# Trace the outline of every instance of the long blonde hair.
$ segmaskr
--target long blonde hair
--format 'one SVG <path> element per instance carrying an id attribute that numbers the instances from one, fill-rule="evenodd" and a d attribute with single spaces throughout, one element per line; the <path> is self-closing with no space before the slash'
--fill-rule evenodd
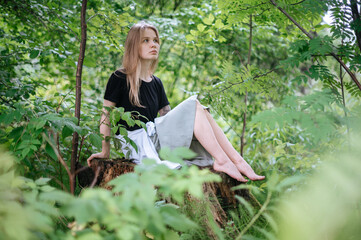
<path id="1" fill-rule="evenodd" d="M 140 103 L 139 96 L 139 91 L 141 83 L 140 77 L 141 63 L 139 54 L 139 50 L 141 42 L 141 37 L 144 32 L 147 28 L 154 30 L 159 43 L 159 35 L 158 30 L 154 26 L 142 21 L 134 25 L 133 25 L 129 31 L 125 42 L 123 59 L 122 64 L 120 71 L 127 75 L 127 83 L 129 90 L 129 100 L 132 105 L 140 107 L 145 107 Z M 153 74 L 156 68 L 158 63 L 158 59 L 153 61 L 151 65 L 149 75 Z"/>

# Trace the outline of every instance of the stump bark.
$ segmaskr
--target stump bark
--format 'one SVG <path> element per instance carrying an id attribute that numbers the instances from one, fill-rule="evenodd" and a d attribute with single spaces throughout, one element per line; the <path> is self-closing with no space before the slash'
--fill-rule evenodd
<path id="1" fill-rule="evenodd" d="M 216 172 L 210 168 L 210 171 L 220 176 L 222 180 L 221 182 L 209 182 L 203 184 L 204 199 L 200 200 L 186 193 L 185 199 L 187 200 L 186 207 L 189 214 L 193 214 L 192 219 L 196 218 L 201 219 L 201 224 L 205 228 L 210 239 L 218 239 L 213 226 L 215 224 L 222 228 L 226 226 L 228 219 L 227 211 L 234 209 L 236 209 L 238 205 L 237 199 L 234 197 L 237 195 L 243 197 L 254 206 L 258 206 L 258 202 L 249 191 L 244 189 L 238 190 L 232 190 L 232 187 L 238 186 L 241 183 L 223 173 Z M 97 186 L 108 189 L 111 188 L 106 184 L 111 180 L 122 174 L 134 171 L 135 164 L 130 161 L 122 159 L 106 160 L 94 159 L 92 163 L 92 167 L 83 167 L 80 165 L 77 166 L 78 170 L 78 182 L 80 187 L 83 188 Z M 206 215 L 210 213 L 211 217 Z"/>

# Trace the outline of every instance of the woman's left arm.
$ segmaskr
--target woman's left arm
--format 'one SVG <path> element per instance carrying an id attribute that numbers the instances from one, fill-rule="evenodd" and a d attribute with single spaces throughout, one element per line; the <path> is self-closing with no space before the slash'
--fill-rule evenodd
<path id="1" fill-rule="evenodd" d="M 160 117 L 161 116 L 163 116 L 167 114 L 171 109 L 170 105 L 167 105 L 165 106 L 159 110 Z"/>

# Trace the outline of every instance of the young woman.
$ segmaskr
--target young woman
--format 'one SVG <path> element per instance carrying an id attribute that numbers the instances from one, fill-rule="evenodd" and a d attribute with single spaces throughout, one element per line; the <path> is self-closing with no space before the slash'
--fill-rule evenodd
<path id="1" fill-rule="evenodd" d="M 154 158 L 159 162 L 167 165 L 171 168 L 178 168 L 177 164 L 160 160 L 156 151 L 159 147 L 169 147 L 173 149 L 177 147 L 193 147 L 198 152 L 203 153 L 204 158 L 194 162 L 198 165 L 209 165 L 209 157 L 207 162 L 207 154 L 213 156 L 214 160 L 211 163 L 216 171 L 223 172 L 243 183 L 248 181 L 241 175 L 243 174 L 251 180 L 261 180 L 266 177 L 257 175 L 249 165 L 233 147 L 210 114 L 198 101 L 195 96 L 189 98 L 172 110 L 169 105 L 161 80 L 153 75 L 158 61 L 159 47 L 159 35 L 157 29 L 153 26 L 144 22 L 140 22 L 131 28 L 126 38 L 122 68 L 114 72 L 109 79 L 104 96 L 104 107 L 123 107 L 127 111 L 136 111 L 147 118 L 139 118 L 147 124 L 147 132 L 141 127 L 130 127 L 124 122 L 118 123 L 125 125 L 128 131 L 128 136 L 138 145 L 138 151 L 131 149 L 130 157 L 140 164 L 143 158 Z M 110 142 L 103 139 L 102 152 L 91 155 L 87 160 L 89 167 L 93 158 L 109 158 L 110 148 Z M 103 113 L 101 119 L 100 132 L 105 137 L 110 135 L 110 124 L 107 110 L 103 107 Z M 160 117 L 156 118 L 159 112 Z"/>

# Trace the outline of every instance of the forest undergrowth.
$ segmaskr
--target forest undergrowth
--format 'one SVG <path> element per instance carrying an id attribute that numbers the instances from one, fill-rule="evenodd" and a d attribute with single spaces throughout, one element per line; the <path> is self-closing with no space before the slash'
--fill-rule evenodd
<path id="1" fill-rule="evenodd" d="M 188 0 L 160 1 L 134 1 L 39 0 L 11 1 L 2 0 L 0 4 L 0 145 L 0 239 L 209 239 L 204 222 L 209 222 L 217 239 L 359 239 L 361 226 L 360 155 L 361 86 L 359 82 L 361 65 L 361 39 L 360 0 L 305 1 L 289 0 L 196 1 Z M 203 104 L 209 106 L 213 115 L 233 145 L 259 174 L 266 176 L 266 180 L 238 185 L 236 189 L 247 189 L 256 199 L 256 205 L 237 195 L 238 207 L 228 211 L 228 224 L 221 229 L 210 218 L 209 209 L 203 203 L 202 183 L 221 180 L 218 175 L 197 168 L 185 166 L 179 171 L 173 171 L 148 161 L 133 173 L 125 174 L 112 181 L 113 190 L 95 188 L 81 189 L 75 180 L 77 162 L 84 165 L 91 154 L 100 151 L 103 137 L 98 133 L 104 89 L 110 74 L 120 67 L 123 44 L 129 27 L 143 18 L 159 28 L 161 41 L 160 59 L 155 75 L 161 78 L 173 108 L 190 95 L 197 94 Z M 160 157 L 183 164 L 183 159 L 192 157 L 193 153 L 184 148 L 171 151 L 163 150 Z M 121 118 L 130 125 L 144 125 L 123 108 L 112 110 L 111 120 L 114 124 Z M 200 214 L 195 214 L 184 197 L 186 192 L 198 199 Z M 118 131 L 132 145 L 125 128 L 113 125 L 110 140 L 114 146 L 114 134 Z M 128 157 L 112 147 L 111 158 Z M 80 49 L 84 50 L 84 61 L 79 61 Z M 165 198 L 175 199 L 171 204 Z"/>

